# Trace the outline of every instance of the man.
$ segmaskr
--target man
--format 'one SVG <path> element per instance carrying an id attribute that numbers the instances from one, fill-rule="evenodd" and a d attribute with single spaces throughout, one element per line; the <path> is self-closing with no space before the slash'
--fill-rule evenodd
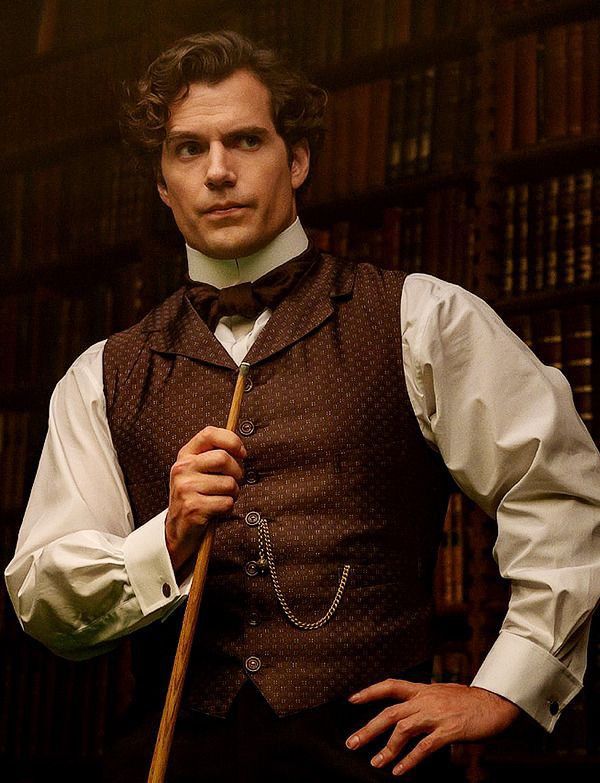
<path id="1" fill-rule="evenodd" d="M 321 137 L 322 93 L 237 34 L 223 33 L 185 38 L 155 61 L 131 102 L 127 124 L 137 149 L 154 166 L 160 197 L 170 207 L 187 246 L 190 282 L 137 326 L 85 351 L 57 387 L 51 405 L 49 433 L 14 558 L 5 575 L 23 627 L 61 655 L 75 658 L 98 654 L 132 631 L 137 648 L 139 702 L 150 708 L 123 742 L 109 779 L 144 780 L 161 701 L 147 696 L 167 662 L 162 644 L 189 587 L 189 571 L 208 521 L 217 520 L 217 535 L 172 763 L 176 780 L 189 780 L 199 769 L 203 780 L 381 780 L 392 772 L 430 781 L 445 765 L 437 751 L 451 742 L 486 738 L 510 726 L 522 709 L 550 731 L 560 712 L 581 687 L 589 622 L 598 593 L 592 537 L 599 518 L 598 454 L 575 411 L 567 383 L 557 371 L 542 366 L 482 301 L 457 287 L 424 275 L 405 275 L 320 256 L 309 243 L 297 217 L 295 196 L 308 177 L 311 153 Z M 471 686 L 430 683 L 431 578 L 449 487 L 448 474 L 499 523 L 496 555 L 503 575 L 512 581 L 512 601 L 502 632 Z M 251 365 L 238 435 L 223 429 L 238 364 L 244 359 Z"/>

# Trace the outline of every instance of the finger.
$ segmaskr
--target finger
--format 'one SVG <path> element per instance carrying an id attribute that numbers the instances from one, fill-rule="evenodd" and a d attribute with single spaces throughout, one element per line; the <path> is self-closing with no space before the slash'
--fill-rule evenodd
<path id="1" fill-rule="evenodd" d="M 409 719 L 398 723 L 389 738 L 387 744 L 371 759 L 371 764 L 376 767 L 380 767 L 386 765 L 396 758 L 402 749 L 411 738 L 422 733 L 422 729 L 415 723 Z"/>
<path id="2" fill-rule="evenodd" d="M 443 738 L 441 732 L 434 732 L 427 735 L 404 757 L 400 763 L 393 768 L 392 772 L 395 776 L 404 774 L 415 767 L 427 757 L 448 743 Z"/>
<path id="3" fill-rule="evenodd" d="M 243 478 L 244 472 L 243 468 L 236 459 L 222 449 L 215 449 L 199 455 L 191 454 L 180 456 L 171 468 L 170 475 L 171 481 L 187 482 L 190 477 L 195 478 L 200 474 L 213 474 L 228 475 L 239 481 Z"/>
<path id="4" fill-rule="evenodd" d="M 178 455 L 179 458 L 192 454 L 199 454 L 214 449 L 223 449 L 239 459 L 243 459 L 248 454 L 239 436 L 234 432 L 225 429 L 212 426 L 207 426 L 192 437 L 181 449 Z"/>
<path id="5" fill-rule="evenodd" d="M 194 455 L 187 458 L 188 464 L 195 472 L 200 473 L 225 475 L 230 476 L 237 480 L 241 480 L 244 474 L 243 468 L 237 460 L 230 454 L 226 451 L 221 449 L 214 449 L 199 455 Z"/>
<path id="6" fill-rule="evenodd" d="M 374 684 L 352 695 L 349 699 L 352 703 L 361 703 L 384 698 L 394 698 L 407 699 L 415 695 L 427 685 L 423 683 L 414 683 L 410 681 L 389 678 L 383 681 Z"/>
<path id="7" fill-rule="evenodd" d="M 189 503 L 187 507 L 187 516 L 186 518 L 188 525 L 202 526 L 207 522 L 205 518 L 229 513 L 234 508 L 234 498 L 229 495 L 203 495 L 202 499 L 198 499 Z"/>
<path id="8" fill-rule="evenodd" d="M 366 744 L 388 728 L 413 714 L 415 710 L 409 702 L 402 704 L 396 704 L 386 708 L 377 715 L 347 739 L 347 747 L 354 749 Z"/>
<path id="9" fill-rule="evenodd" d="M 237 498 L 240 492 L 239 486 L 233 477 L 210 474 L 199 475 L 195 482 L 191 482 L 184 488 L 188 491 L 192 491 L 204 496 L 213 496 L 217 495 L 226 496 Z"/>

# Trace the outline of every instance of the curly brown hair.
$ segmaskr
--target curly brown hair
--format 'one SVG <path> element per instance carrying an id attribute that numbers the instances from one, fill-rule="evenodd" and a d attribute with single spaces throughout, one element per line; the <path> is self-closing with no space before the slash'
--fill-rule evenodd
<path id="1" fill-rule="evenodd" d="M 221 31 L 192 35 L 181 38 L 152 62 L 141 79 L 125 88 L 120 124 L 124 139 L 143 167 L 151 170 L 157 180 L 162 181 L 160 164 L 162 148 L 172 104 L 187 97 L 191 83 L 217 84 L 241 68 L 250 71 L 263 83 L 270 93 L 272 116 L 275 128 L 285 142 L 291 162 L 291 149 L 299 141 L 307 139 L 311 155 L 311 163 L 315 161 L 323 142 L 324 132 L 324 111 L 327 98 L 325 91 L 309 82 L 304 75 L 288 66 L 273 50 L 259 47 L 247 38 L 233 31 Z"/>

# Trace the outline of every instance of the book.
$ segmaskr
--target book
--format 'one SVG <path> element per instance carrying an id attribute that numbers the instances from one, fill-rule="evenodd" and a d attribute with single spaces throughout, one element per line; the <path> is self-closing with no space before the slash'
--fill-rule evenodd
<path id="1" fill-rule="evenodd" d="M 568 308 L 562 313 L 564 328 L 564 372 L 572 387 L 574 403 L 582 420 L 591 429 L 593 425 L 593 346 L 592 313 L 591 305 L 586 304 Z"/>

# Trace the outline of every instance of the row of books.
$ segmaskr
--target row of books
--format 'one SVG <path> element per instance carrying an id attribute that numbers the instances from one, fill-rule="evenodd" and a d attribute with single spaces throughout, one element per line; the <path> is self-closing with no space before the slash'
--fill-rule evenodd
<path id="1" fill-rule="evenodd" d="M 84 134 L 94 139 L 102 131 L 115 133 L 122 82 L 139 75 L 149 60 L 155 45 L 145 36 L 136 39 L 87 48 L 77 55 L 48 61 L 41 67 L 34 62 L 30 68 L 3 77 L 0 81 L 0 101 L 5 110 L 0 113 L 0 137 L 4 142 L 0 158 L 5 159 L 58 145 L 76 144 Z M 89 174 L 96 174 L 94 150 L 90 153 L 90 143 L 86 146 L 89 162 Z"/>
<path id="2" fill-rule="evenodd" d="M 600 127 L 600 19 L 596 19 L 559 26 L 501 42 L 497 48 L 496 96 L 496 145 L 499 153 L 553 139 L 598 135 Z"/>
<path id="3" fill-rule="evenodd" d="M 3 336 L 0 363 L 2 367 L 2 387 L 10 389 L 28 386 L 44 390 L 52 387 L 83 349 L 113 332 L 131 325 L 141 318 L 149 306 L 149 276 L 140 262 L 113 269 L 110 282 L 102 281 L 92 286 L 78 285 L 76 274 L 66 291 L 40 284 L 35 290 L 9 294 L 0 297 L 0 331 Z"/>
<path id="4" fill-rule="evenodd" d="M 215 13 L 211 22 L 213 28 L 221 26 L 232 28 L 279 50 L 283 49 L 295 61 L 313 71 L 394 49 L 410 42 L 443 35 L 475 23 L 478 17 L 478 4 L 473 0 L 375 0 L 365 3 L 360 0 L 332 0 L 326 3 L 319 0 L 261 0 L 253 4 L 253 14 L 248 14 L 244 4 L 230 3 Z"/>
<path id="5" fill-rule="evenodd" d="M 593 430 L 594 420 L 594 349 L 598 334 L 597 323 L 597 316 L 591 304 L 581 304 L 563 309 L 552 308 L 532 314 L 522 313 L 509 316 L 506 320 L 508 324 L 535 353 L 544 364 L 555 367 L 563 372 L 571 385 L 575 406 L 587 427 Z"/>
<path id="6" fill-rule="evenodd" d="M 463 504 L 463 496 L 459 493 L 452 493 L 444 522 L 435 575 L 434 596 L 437 611 L 460 606 L 466 601 L 465 568 L 466 547 L 465 534 L 467 520 Z"/>
<path id="7" fill-rule="evenodd" d="M 352 259 L 369 261 L 388 269 L 401 269 L 408 272 L 426 272 L 474 290 L 477 284 L 477 275 L 475 251 L 475 211 L 470 194 L 465 189 L 451 187 L 428 192 L 418 205 L 390 207 L 384 210 L 382 224 L 373 225 L 347 221 L 338 221 L 329 229 L 312 228 L 311 233 L 317 246 L 324 252 Z"/>
<path id="8" fill-rule="evenodd" d="M 332 92 L 329 97 L 327 113 L 327 134 L 324 148 L 316 166 L 310 193 L 310 200 L 317 203 L 346 197 L 396 182 L 404 177 L 433 172 L 447 173 L 470 163 L 473 157 L 473 143 L 475 63 L 471 58 L 398 74 L 393 78 L 355 85 Z"/>
<path id="9" fill-rule="evenodd" d="M 503 219 L 502 223 L 503 241 L 503 291 L 506 296 L 589 283 L 600 279 L 600 169 L 585 169 L 576 173 L 506 186 L 503 196 Z"/>
<path id="10" fill-rule="evenodd" d="M 43 166 L 9 172 L 0 187 L 2 195 L 0 206 L 0 244 L 3 271 L 60 263 L 98 249 L 141 238 L 148 227 L 148 212 L 151 202 L 152 183 L 137 171 L 129 157 L 118 144 L 95 144 L 93 163 L 87 150 L 69 156 Z"/>

